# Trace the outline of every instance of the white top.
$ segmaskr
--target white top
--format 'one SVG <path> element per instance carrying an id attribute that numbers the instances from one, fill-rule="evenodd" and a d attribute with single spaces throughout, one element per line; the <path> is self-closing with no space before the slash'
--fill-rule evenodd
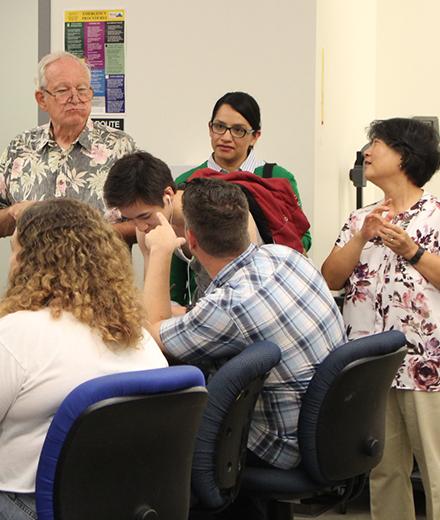
<path id="1" fill-rule="evenodd" d="M 168 363 L 157 345 L 146 330 L 140 346 L 112 352 L 97 333 L 65 311 L 59 319 L 52 319 L 48 309 L 36 311 L 20 311 L 0 318 L 0 490 L 26 493 L 35 491 L 35 478 L 38 461 L 44 440 L 52 418 L 62 401 L 71 390 L 86 380 L 112 373 L 166 367 Z"/>

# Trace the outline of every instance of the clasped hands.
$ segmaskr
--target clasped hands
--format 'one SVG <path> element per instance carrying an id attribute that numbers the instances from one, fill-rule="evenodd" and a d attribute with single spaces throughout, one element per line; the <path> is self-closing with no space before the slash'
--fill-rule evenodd
<path id="1" fill-rule="evenodd" d="M 401 256 L 408 260 L 414 256 L 419 247 L 408 234 L 405 230 L 391 222 L 394 216 L 394 214 L 390 207 L 391 199 L 389 199 L 369 213 L 366 217 L 360 232 L 363 238 L 366 242 L 377 236 L 381 238 L 384 245 L 390 249 L 396 254 Z M 387 212 L 385 216 L 382 215 Z"/>

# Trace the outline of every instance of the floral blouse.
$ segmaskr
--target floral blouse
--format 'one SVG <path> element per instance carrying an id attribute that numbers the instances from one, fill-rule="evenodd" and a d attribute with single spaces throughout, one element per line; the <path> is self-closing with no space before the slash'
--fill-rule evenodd
<path id="1" fill-rule="evenodd" d="M 125 133 L 89 119 L 86 126 L 78 138 L 68 149 L 64 150 L 53 139 L 49 123 L 24 132 L 16 137 L 9 145 L 0 158 L 0 208 L 25 200 L 41 200 L 51 197 L 69 197 L 81 200 L 104 212 L 106 208 L 103 197 L 103 186 L 109 170 L 116 160 L 136 149 L 133 139 Z M 109 212 L 107 216 L 114 221 L 118 214 Z"/>
<path id="2" fill-rule="evenodd" d="M 440 391 L 440 291 L 430 283 L 407 261 L 384 246 L 380 238 L 376 237 L 366 244 L 361 254 L 359 262 L 347 282 L 343 314 L 347 330 L 347 335 L 350 340 L 370 334 L 396 329 L 405 333 L 408 344 L 408 353 L 394 380 L 393 386 L 402 389 L 429 391 Z M 394 217 L 393 223 L 399 225 L 420 245 L 433 254 L 440 254 L 440 200 L 426 192 L 419 201 L 407 211 Z M 380 202 L 352 212 L 348 220 L 342 229 L 335 246 L 343 247 L 361 227 L 366 216 L 378 205 L 384 202 Z"/>

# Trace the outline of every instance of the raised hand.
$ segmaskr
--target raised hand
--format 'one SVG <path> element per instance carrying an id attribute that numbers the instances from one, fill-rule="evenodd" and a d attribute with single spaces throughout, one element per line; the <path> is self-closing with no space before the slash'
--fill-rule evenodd
<path id="1" fill-rule="evenodd" d="M 156 215 L 159 223 L 156 227 L 144 235 L 144 243 L 147 250 L 151 252 L 153 249 L 171 253 L 176 249 L 185 244 L 186 240 L 182 237 L 177 237 L 173 228 L 162 213 L 158 212 Z"/>
<path id="2" fill-rule="evenodd" d="M 366 242 L 377 236 L 381 236 L 380 234 L 383 226 L 385 222 L 389 222 L 393 217 L 393 213 L 390 207 L 391 199 L 389 199 L 369 213 L 365 219 L 362 227 L 360 233 L 364 241 Z M 384 212 L 388 212 L 386 216 L 382 216 Z"/>

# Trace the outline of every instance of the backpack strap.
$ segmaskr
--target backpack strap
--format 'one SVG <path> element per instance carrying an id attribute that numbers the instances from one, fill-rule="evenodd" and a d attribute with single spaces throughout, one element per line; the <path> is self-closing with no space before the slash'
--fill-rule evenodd
<path id="1" fill-rule="evenodd" d="M 237 184 L 245 195 L 247 199 L 249 207 L 249 211 L 254 219 L 256 226 L 261 238 L 265 244 L 269 244 L 274 243 L 268 221 L 264 213 L 252 194 L 246 187 L 240 184 Z"/>
<path id="2" fill-rule="evenodd" d="M 262 177 L 265 178 L 272 178 L 273 174 L 273 169 L 275 165 L 276 167 L 276 163 L 265 163 L 263 167 L 263 173 Z"/>

